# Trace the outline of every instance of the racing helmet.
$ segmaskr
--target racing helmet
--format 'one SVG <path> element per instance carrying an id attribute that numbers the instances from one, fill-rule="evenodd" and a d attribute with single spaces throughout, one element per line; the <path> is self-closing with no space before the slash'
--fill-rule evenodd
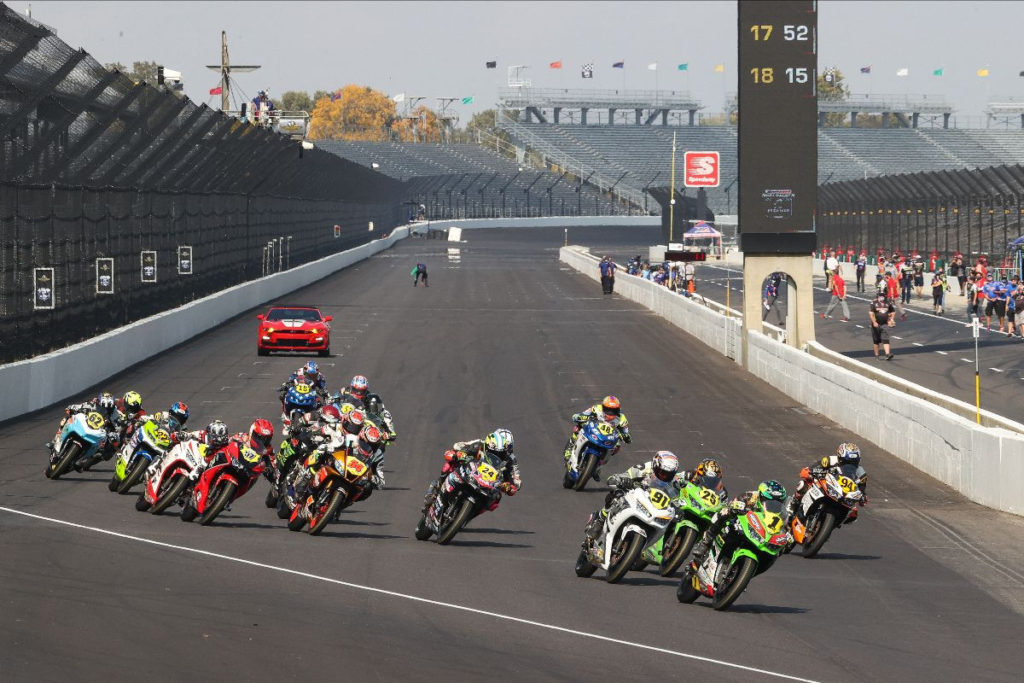
<path id="1" fill-rule="evenodd" d="M 363 400 L 365 406 L 368 413 L 375 414 L 380 414 L 383 408 L 383 404 L 379 395 L 374 393 L 368 393 Z"/>
<path id="2" fill-rule="evenodd" d="M 104 392 L 98 397 L 97 402 L 98 410 L 108 418 L 112 415 L 116 408 L 116 403 L 114 398 L 110 393 Z"/>
<path id="3" fill-rule="evenodd" d="M 661 450 L 655 455 L 652 461 L 652 472 L 659 480 L 667 482 L 672 480 L 677 472 L 679 465 L 678 458 L 671 451 Z"/>
<path id="4" fill-rule="evenodd" d="M 175 429 L 180 429 L 184 427 L 188 420 L 190 413 L 187 404 L 181 401 L 177 401 L 171 405 L 167 413 L 168 423 Z"/>
<path id="5" fill-rule="evenodd" d="M 485 438 L 485 448 L 488 452 L 502 457 L 512 454 L 514 442 L 512 432 L 505 428 L 498 428 Z"/>
<path id="6" fill-rule="evenodd" d="M 721 466 L 718 461 L 712 458 L 705 458 L 698 463 L 695 469 L 695 474 L 698 476 L 703 476 L 707 475 L 721 478 L 723 475 L 723 471 Z"/>
<path id="7" fill-rule="evenodd" d="M 366 423 L 359 432 L 358 447 L 360 451 L 363 455 L 371 455 L 379 449 L 383 442 L 383 436 L 378 428 L 370 423 Z"/>
<path id="8" fill-rule="evenodd" d="M 134 390 L 130 390 L 123 395 L 122 401 L 125 412 L 131 414 L 138 414 L 142 409 L 142 398 L 140 394 Z"/>
<path id="9" fill-rule="evenodd" d="M 355 435 L 360 433 L 365 421 L 365 415 L 363 411 L 359 409 L 353 409 L 347 413 L 343 422 L 343 429 L 349 434 Z"/>
<path id="10" fill-rule="evenodd" d="M 770 501 L 784 501 L 787 496 L 786 489 L 777 480 L 768 480 L 758 485 L 757 496 L 757 502 L 762 508 Z"/>
<path id="11" fill-rule="evenodd" d="M 319 375 L 319 371 L 317 363 L 314 361 L 308 361 L 301 369 L 300 373 L 307 377 L 314 378 Z"/>
<path id="12" fill-rule="evenodd" d="M 343 418 L 340 411 L 335 405 L 328 405 L 320 410 L 320 417 L 325 423 L 332 426 L 337 424 Z"/>
<path id="13" fill-rule="evenodd" d="M 370 389 L 370 381 L 366 379 L 363 375 L 356 375 L 348 385 L 349 390 L 354 395 L 360 398 L 364 398 Z"/>
<path id="14" fill-rule="evenodd" d="M 274 436 L 274 429 L 272 424 L 268 419 L 259 418 L 254 421 L 251 426 L 249 432 L 248 439 L 250 447 L 260 453 L 265 453 L 272 443 Z"/>
<path id="15" fill-rule="evenodd" d="M 843 465 L 848 464 L 856 466 L 859 465 L 861 455 L 859 447 L 855 444 L 850 442 L 844 442 L 839 445 L 836 450 L 836 455 L 840 464 Z"/>
<path id="16" fill-rule="evenodd" d="M 607 395 L 602 401 L 602 410 L 606 415 L 615 416 L 619 416 L 621 412 L 621 407 L 619 399 L 612 395 Z"/>
<path id="17" fill-rule="evenodd" d="M 214 420 L 206 427 L 207 440 L 209 445 L 218 448 L 227 444 L 229 439 L 229 431 L 227 426 L 222 420 Z"/>

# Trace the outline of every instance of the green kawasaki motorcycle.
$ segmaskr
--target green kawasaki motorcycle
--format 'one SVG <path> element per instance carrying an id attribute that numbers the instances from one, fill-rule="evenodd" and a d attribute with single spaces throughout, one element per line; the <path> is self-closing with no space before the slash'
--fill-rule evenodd
<path id="1" fill-rule="evenodd" d="M 663 537 L 645 551 L 642 557 L 643 563 L 659 566 L 659 575 L 667 577 L 672 576 L 689 555 L 696 541 L 710 525 L 711 519 L 722 507 L 728 497 L 720 477 L 711 475 L 703 475 L 694 482 L 689 482 L 681 489 L 675 505 L 677 511 L 675 520 Z"/>

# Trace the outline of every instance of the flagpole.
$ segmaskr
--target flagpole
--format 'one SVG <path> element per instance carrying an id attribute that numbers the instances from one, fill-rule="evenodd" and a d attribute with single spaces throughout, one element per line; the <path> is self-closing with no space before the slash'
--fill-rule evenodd
<path id="1" fill-rule="evenodd" d="M 673 131 L 672 153 L 671 160 L 670 183 L 670 227 L 669 244 L 674 240 L 674 215 L 675 195 L 674 190 L 675 184 L 675 167 L 676 145 L 676 137 L 677 133 Z"/>

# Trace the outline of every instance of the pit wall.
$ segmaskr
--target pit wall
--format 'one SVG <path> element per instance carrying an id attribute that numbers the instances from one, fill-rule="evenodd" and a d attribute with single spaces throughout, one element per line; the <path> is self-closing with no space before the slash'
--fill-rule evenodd
<path id="1" fill-rule="evenodd" d="M 742 335 L 741 321 L 735 316 L 727 317 L 644 279 L 623 275 L 616 278 L 615 293 L 643 305 L 718 352 L 741 363 L 753 374 L 797 401 L 955 489 L 979 504 L 1024 516 L 1020 493 L 1024 488 L 1024 425 L 985 413 L 986 424 L 995 424 L 998 419 L 1004 427 L 979 425 L 962 415 L 973 415 L 974 407 L 919 387 L 911 394 L 871 379 L 872 367 L 844 357 L 842 365 L 827 359 L 835 353 L 813 342 L 799 350 L 760 333 L 750 332 L 747 337 L 747 359 L 740 358 L 738 338 Z M 580 247 L 562 247 L 560 261 L 599 282 L 598 260 Z"/>
<path id="2" fill-rule="evenodd" d="M 297 267 L 238 285 L 172 310 L 166 311 L 72 346 L 26 360 L 0 366 L 0 421 L 19 416 L 69 398 L 135 364 L 185 341 L 245 311 L 315 282 L 388 248 L 409 234 L 411 227 L 398 227 L 386 237 Z"/>

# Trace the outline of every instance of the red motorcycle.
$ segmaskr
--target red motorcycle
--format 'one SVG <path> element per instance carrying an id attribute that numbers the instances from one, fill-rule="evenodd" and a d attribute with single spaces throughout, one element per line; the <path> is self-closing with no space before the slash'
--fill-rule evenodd
<path id="1" fill-rule="evenodd" d="M 266 466 L 263 457 L 247 445 L 232 440 L 227 446 L 215 453 L 212 460 L 200 476 L 183 507 L 180 516 L 182 521 L 189 522 L 196 520 L 202 525 L 209 525 L 230 503 L 244 495 L 259 478 Z"/>

